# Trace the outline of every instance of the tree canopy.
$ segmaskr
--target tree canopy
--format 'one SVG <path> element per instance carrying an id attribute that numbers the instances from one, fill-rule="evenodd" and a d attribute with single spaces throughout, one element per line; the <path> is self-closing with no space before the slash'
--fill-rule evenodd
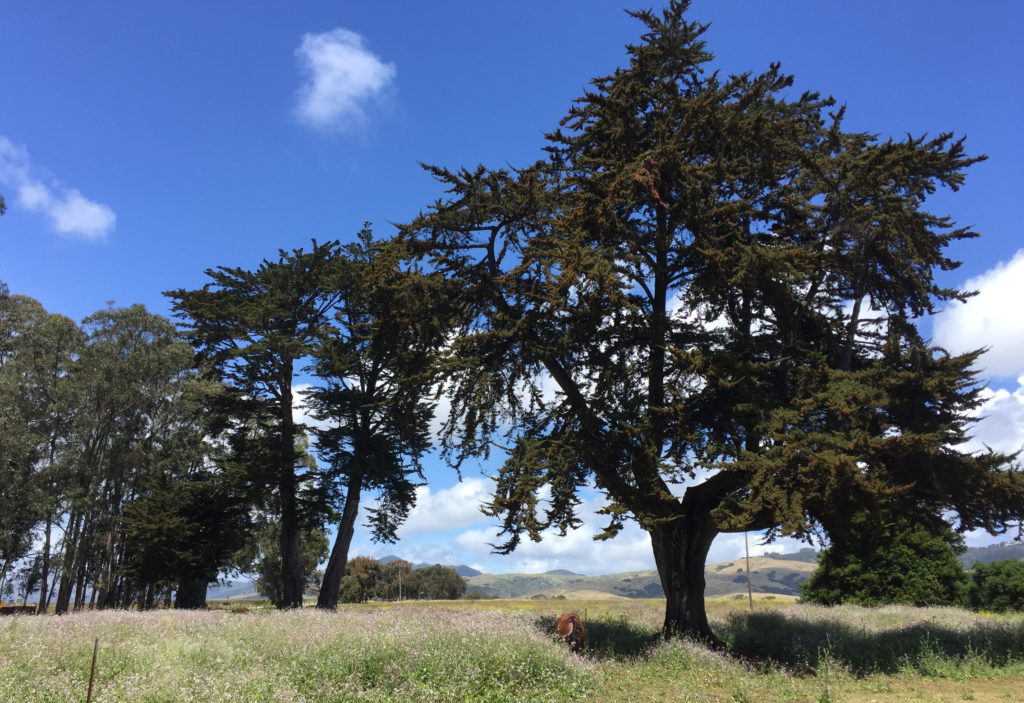
<path id="1" fill-rule="evenodd" d="M 974 564 L 967 593 L 967 602 L 972 608 L 997 612 L 1016 611 L 1024 611 L 1024 561 L 1017 559 L 1009 559 L 1000 561 Z"/>
<path id="2" fill-rule="evenodd" d="M 816 93 L 793 94 L 793 80 L 773 64 L 763 73 L 724 77 L 710 70 L 703 25 L 687 20 L 688 1 L 672 1 L 664 11 L 631 13 L 645 25 L 641 43 L 629 47 L 630 65 L 595 81 L 547 139 L 546 158 L 519 170 L 429 168 L 448 195 L 402 230 L 404 244 L 449 281 L 461 307 L 446 352 L 446 378 L 453 405 L 443 440 L 453 461 L 486 454 L 499 438 L 511 447 L 487 513 L 502 518 L 508 552 L 526 535 L 537 541 L 544 530 L 576 528 L 579 493 L 591 485 L 606 496 L 607 538 L 631 518 L 648 532 L 667 601 L 664 631 L 712 639 L 703 602 L 705 556 L 716 533 L 758 528 L 789 535 L 840 534 L 850 514 L 903 503 L 927 514 L 956 513 L 959 528 L 999 531 L 1020 517 L 1024 486 L 1011 458 L 990 452 L 973 456 L 958 450 L 980 399 L 971 366 L 978 355 L 951 356 L 926 344 L 914 322 L 942 301 L 965 296 L 938 284 L 934 272 L 958 266 L 943 253 L 950 243 L 976 234 L 924 209 L 926 198 L 938 187 L 958 188 L 974 158 L 953 134 L 895 140 L 843 130 L 843 109 Z"/>

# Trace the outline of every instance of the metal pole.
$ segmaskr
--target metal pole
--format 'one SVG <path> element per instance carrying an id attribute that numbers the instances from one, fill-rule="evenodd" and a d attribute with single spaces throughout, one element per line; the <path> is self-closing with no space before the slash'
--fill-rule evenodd
<path id="1" fill-rule="evenodd" d="M 748 532 L 744 531 L 746 566 L 746 572 L 748 592 L 749 608 L 752 612 L 753 610 L 752 590 L 750 576 L 750 565 L 748 536 Z"/>
<path id="2" fill-rule="evenodd" d="M 99 638 L 96 638 L 94 644 L 94 649 L 89 682 L 88 686 L 87 701 L 86 703 L 90 703 L 91 701 L 96 664 Z"/>

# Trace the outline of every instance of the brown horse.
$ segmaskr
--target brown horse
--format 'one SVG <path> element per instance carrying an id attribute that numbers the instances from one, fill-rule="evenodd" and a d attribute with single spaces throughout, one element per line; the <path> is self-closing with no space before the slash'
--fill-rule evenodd
<path id="1" fill-rule="evenodd" d="M 567 641 L 571 652 L 578 653 L 583 649 L 585 640 L 585 635 L 583 623 L 576 613 L 565 613 L 560 615 L 557 622 L 556 633 Z"/>

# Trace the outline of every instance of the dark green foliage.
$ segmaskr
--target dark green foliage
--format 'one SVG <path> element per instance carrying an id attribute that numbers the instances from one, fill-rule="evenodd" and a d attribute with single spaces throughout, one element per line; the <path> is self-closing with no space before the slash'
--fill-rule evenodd
<path id="1" fill-rule="evenodd" d="M 238 459 L 249 465 L 253 482 L 275 487 L 275 510 L 280 516 L 280 552 L 283 563 L 283 589 L 280 607 L 301 607 L 304 582 L 300 561 L 301 481 L 316 469 L 297 461 L 296 438 L 302 428 L 297 426 L 293 416 L 295 376 L 313 349 L 340 293 L 334 290 L 338 245 L 335 241 L 320 245 L 314 241 L 312 251 L 280 251 L 277 261 L 264 260 L 256 271 L 224 267 L 206 270 L 210 280 L 202 289 L 189 291 L 181 289 L 165 293 L 174 300 L 175 315 L 186 323 L 185 332 L 210 376 L 224 383 L 228 390 L 219 400 L 224 426 L 235 435 L 233 441 Z"/>
<path id="2" fill-rule="evenodd" d="M 340 517 L 335 544 L 326 568 L 317 607 L 334 609 L 363 492 L 377 493 L 377 506 L 369 511 L 368 522 L 374 541 L 394 542 L 397 530 L 415 503 L 415 488 L 422 479 L 418 460 L 430 445 L 429 424 L 433 414 L 432 391 L 433 361 L 443 328 L 431 278 L 400 268 L 394 253 L 373 238 L 368 222 L 355 242 L 342 248 L 334 281 L 338 297 L 330 321 L 323 326 L 312 369 L 321 383 L 307 395 L 314 415 L 326 425 L 315 431 L 320 458 L 330 465 L 324 479 L 337 492 Z"/>
<path id="3" fill-rule="evenodd" d="M 68 373 L 73 355 L 82 343 L 81 333 L 71 321 L 62 316 L 48 314 L 36 300 L 18 295 L 10 295 L 4 286 L 0 293 L 0 484 L 4 488 L 0 493 L 0 584 L 12 565 L 28 552 L 38 527 L 56 507 L 51 484 L 59 473 L 53 465 L 61 435 L 67 431 L 68 413 L 67 401 Z"/>
<path id="4" fill-rule="evenodd" d="M 408 585 L 410 597 L 419 598 L 453 600 L 462 597 L 466 589 L 466 583 L 462 577 L 458 575 L 455 569 L 436 564 L 431 566 L 415 569 L 411 575 L 412 584 Z"/>
<path id="5" fill-rule="evenodd" d="M 365 602 L 376 597 L 379 587 L 381 565 L 378 560 L 367 557 L 358 556 L 347 562 L 344 576 L 341 581 L 339 598 L 342 603 L 360 603 Z"/>
<path id="6" fill-rule="evenodd" d="M 975 564 L 971 572 L 971 578 L 967 593 L 967 601 L 971 608 L 978 610 L 986 610 L 998 612 L 1013 611 L 1024 611 L 1024 560 L 1010 559 L 1002 561 Z"/>
<path id="7" fill-rule="evenodd" d="M 413 583 L 413 568 L 410 562 L 400 559 L 393 559 L 385 563 L 381 563 L 379 569 L 379 584 L 376 590 L 377 596 L 386 600 L 392 600 L 407 599 L 416 596 L 410 587 Z"/>
<path id="8" fill-rule="evenodd" d="M 432 356 L 441 329 L 438 306 L 431 306 L 431 278 L 400 267 L 394 251 L 374 242 L 368 224 L 351 245 L 313 243 L 312 251 L 281 252 L 278 261 L 265 260 L 256 271 L 221 267 L 206 273 L 212 279 L 202 290 L 168 292 L 210 376 L 224 384 L 224 390 L 209 403 L 229 437 L 234 462 L 245 467 L 253 484 L 269 488 L 265 507 L 279 518 L 284 582 L 280 606 L 300 606 L 303 586 L 300 531 L 319 527 L 327 518 L 338 518 L 337 540 L 325 571 L 318 606 L 333 609 L 363 491 L 378 493 L 378 506 L 369 513 L 374 539 L 390 541 L 414 503 L 419 458 L 428 446 Z M 293 418 L 296 373 L 310 371 L 317 381 L 305 398 L 313 415 L 324 424 L 316 431 L 316 447 L 323 466 L 311 458 L 305 460 L 297 448 L 304 430 Z"/>
<path id="9" fill-rule="evenodd" d="M 124 552 L 122 523 L 125 505 L 142 492 L 150 479 L 168 470 L 168 465 L 178 462 L 194 466 L 203 462 L 203 453 L 195 438 L 201 432 L 197 407 L 183 398 L 194 379 L 193 354 L 189 345 L 181 340 L 168 319 L 148 313 L 141 304 L 125 308 L 111 308 L 94 313 L 81 323 L 87 339 L 70 376 L 76 388 L 74 420 L 70 429 L 79 455 L 72 458 L 72 509 L 80 518 L 69 521 L 80 526 L 77 548 L 72 553 L 65 552 L 64 574 L 56 606 L 61 613 L 70 605 L 70 573 L 89 574 L 98 592 L 96 600 L 102 608 L 118 605 L 133 590 L 119 575 L 118 563 Z"/>
<path id="10" fill-rule="evenodd" d="M 842 543 L 854 515 L 956 513 L 957 528 L 1002 531 L 1021 517 L 1024 484 L 1010 457 L 994 453 L 967 455 L 952 448 L 964 440 L 981 397 L 971 367 L 978 354 L 953 357 L 929 346 L 916 329 L 915 319 L 963 293 L 939 286 L 933 273 L 957 267 L 944 248 L 976 234 L 924 209 L 926 198 L 940 186 L 957 190 L 974 158 L 952 134 L 881 141 L 874 135 L 844 131 L 843 111 L 817 93 L 793 94 L 793 80 L 774 65 L 762 73 L 724 77 L 709 69 L 704 26 L 686 19 L 689 2 L 673 0 L 663 12 L 634 12 L 645 28 L 641 44 L 629 46 L 629 66 L 596 80 L 548 138 L 547 158 L 521 170 L 429 170 L 447 187 L 447 196 L 403 230 L 402 242 L 448 280 L 460 315 L 444 362 L 453 408 L 443 438 L 452 459 L 486 455 L 495 440 L 511 447 L 487 513 L 503 520 L 505 552 L 551 528 L 563 533 L 577 526 L 578 490 L 593 485 L 606 496 L 607 538 L 631 518 L 649 532 L 666 600 L 665 631 L 713 639 L 703 606 L 703 566 L 710 544 L 719 532 L 758 529 L 810 538 L 822 531 Z"/>
<path id="11" fill-rule="evenodd" d="M 142 494 L 126 506 L 123 521 L 127 559 L 121 570 L 143 584 L 168 583 L 179 592 L 175 604 L 179 609 L 205 607 L 206 589 L 231 562 L 236 552 L 244 545 L 252 526 L 249 517 L 251 501 L 242 488 L 231 484 L 238 479 L 217 471 L 195 468 L 186 473 L 175 475 L 166 474 L 148 484 Z"/>
<path id="12" fill-rule="evenodd" d="M 182 399 L 193 378 L 191 348 L 177 338 L 173 325 L 139 305 L 101 310 L 77 325 L 63 316 L 47 313 L 36 301 L 20 296 L 3 295 L 0 299 L 0 479 L 4 484 L 0 504 L 0 582 L 15 557 L 37 536 L 41 547 L 39 571 L 44 607 L 57 580 L 57 612 L 84 605 L 88 588 L 98 608 L 137 602 L 141 593 L 121 569 L 130 559 L 121 519 L 126 505 L 136 498 L 148 482 L 176 462 L 202 463 L 202 453 L 189 441 L 197 427 L 194 407 Z"/>
<path id="13" fill-rule="evenodd" d="M 912 520 L 906 517 L 897 517 L 875 530 L 864 524 L 865 516 L 857 514 L 852 522 L 857 527 L 844 535 L 844 542 L 834 544 L 820 554 L 819 565 L 810 580 L 801 585 L 802 599 L 809 602 L 831 605 L 849 603 L 871 606 L 893 603 L 904 603 L 919 606 L 956 604 L 968 580 L 956 556 L 963 548 L 962 538 L 940 520 Z"/>
<path id="14" fill-rule="evenodd" d="M 408 561 L 394 560 L 382 565 L 378 560 L 361 556 L 349 561 L 340 588 L 340 601 L 349 603 L 362 602 L 375 598 L 390 600 L 440 599 L 453 600 L 462 597 L 466 589 L 466 582 L 453 568 L 436 565 L 413 569 Z"/>

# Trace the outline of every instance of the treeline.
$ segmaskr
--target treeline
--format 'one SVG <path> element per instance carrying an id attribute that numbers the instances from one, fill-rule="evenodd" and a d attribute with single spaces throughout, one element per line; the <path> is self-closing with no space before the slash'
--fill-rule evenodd
<path id="1" fill-rule="evenodd" d="M 0 298 L 0 597 L 9 596 L 17 585 L 22 596 L 39 589 L 41 609 L 52 603 L 58 613 L 85 606 L 110 607 L 168 599 L 172 590 L 203 588 L 232 550 L 232 536 L 247 526 L 248 516 L 236 494 L 223 461 L 227 448 L 213 441 L 200 403 L 204 383 L 196 372 L 194 353 L 168 319 L 147 312 L 142 305 L 100 310 L 77 324 L 61 314 L 49 313 L 34 299 L 9 293 L 5 286 Z M 162 524 L 146 524 L 146 513 L 161 505 Z M 185 526 L 190 510 L 202 516 Z"/>
<path id="2" fill-rule="evenodd" d="M 413 504 L 421 476 L 417 460 L 428 446 L 430 357 L 436 346 L 436 318 L 418 311 L 431 301 L 430 276 L 419 276 L 384 259 L 367 226 L 349 246 L 333 242 L 287 252 L 251 271 L 223 267 L 207 272 L 211 282 L 199 290 L 169 292 L 182 327 L 137 305 L 100 311 L 78 324 L 4 288 L 0 305 L 0 598 L 40 590 L 40 610 L 53 603 L 58 614 L 83 607 L 152 607 L 159 601 L 181 607 L 202 607 L 208 585 L 221 573 L 259 573 L 259 589 L 281 607 L 299 607 L 329 549 L 325 528 L 335 525 L 338 536 L 323 576 L 317 605 L 334 608 L 342 591 L 342 578 L 362 494 L 378 496 L 366 519 L 374 538 L 390 542 Z M 304 394 L 295 389 L 299 375 L 311 390 Z M 299 423 L 296 407 L 315 420 Z"/>
<path id="3" fill-rule="evenodd" d="M 414 569 L 409 561 L 398 559 L 384 563 L 368 557 L 359 556 L 348 562 L 340 591 L 340 601 L 347 603 L 359 603 L 374 600 L 395 600 L 436 599 L 451 600 L 461 598 L 466 591 L 467 583 L 453 568 L 436 565 Z"/>
<path id="4" fill-rule="evenodd" d="M 985 547 L 968 547 L 958 558 L 967 569 L 977 563 L 986 563 L 1011 559 L 1024 560 L 1024 542 L 1006 542 Z"/>

